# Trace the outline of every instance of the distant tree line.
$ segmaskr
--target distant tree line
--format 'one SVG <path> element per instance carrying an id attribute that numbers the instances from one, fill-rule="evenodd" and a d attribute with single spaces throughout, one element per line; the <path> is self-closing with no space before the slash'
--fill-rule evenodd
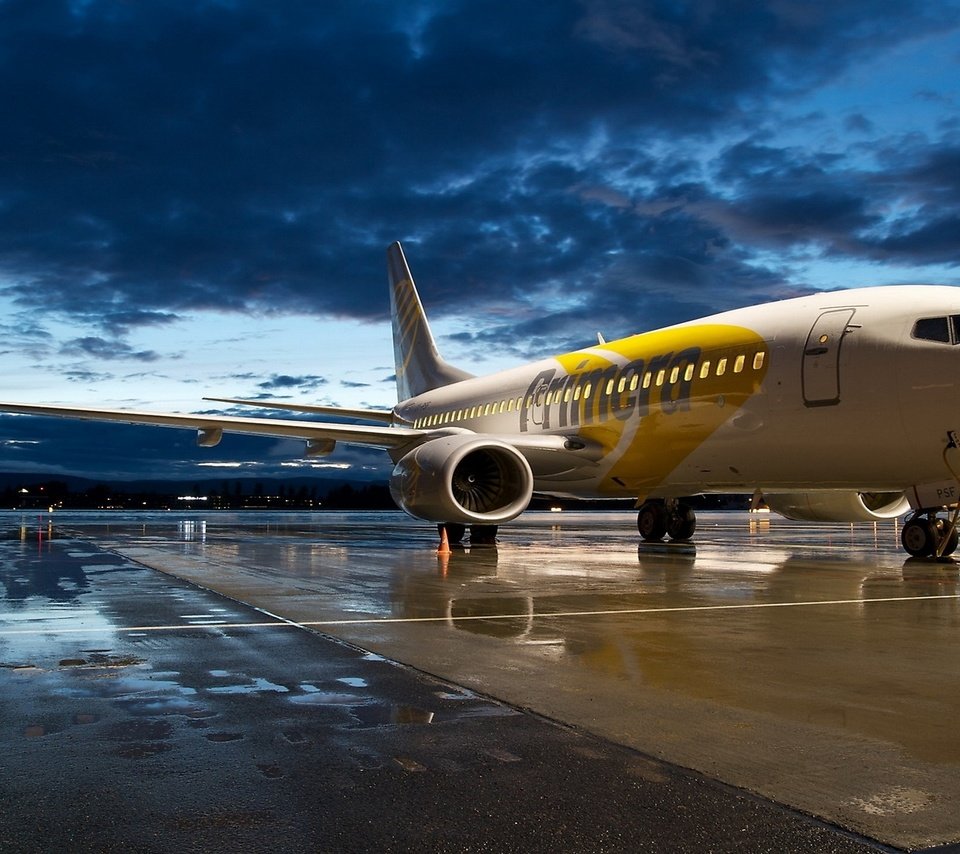
<path id="1" fill-rule="evenodd" d="M 65 481 L 54 479 L 42 482 L 8 483 L 0 492 L 0 507 L 7 509 L 47 509 L 51 507 L 67 509 L 207 509 L 230 510 L 255 509 L 298 510 L 321 509 L 396 509 L 386 484 L 323 483 L 286 485 L 282 483 L 238 480 L 233 482 L 158 485 L 146 488 L 121 483 L 72 486 Z"/>

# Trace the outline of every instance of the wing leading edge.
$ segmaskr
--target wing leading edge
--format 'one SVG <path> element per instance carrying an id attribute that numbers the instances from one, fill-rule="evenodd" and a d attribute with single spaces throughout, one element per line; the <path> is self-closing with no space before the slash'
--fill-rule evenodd
<path id="1" fill-rule="evenodd" d="M 386 424 L 394 424 L 394 416 L 392 411 L 303 404 L 293 404 L 279 401 L 210 397 L 203 397 L 207 401 L 240 405 L 271 409 L 323 415 Z"/>

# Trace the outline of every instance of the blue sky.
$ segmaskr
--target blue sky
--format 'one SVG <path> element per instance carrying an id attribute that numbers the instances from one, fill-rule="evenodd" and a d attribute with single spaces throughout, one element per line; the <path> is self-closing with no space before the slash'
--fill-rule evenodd
<path id="1" fill-rule="evenodd" d="M 826 289 L 898 282 L 960 283 L 960 2 L 943 2 L 572 2 L 207 2 L 121 3 L 98 0 L 0 0 L 0 295 L 4 399 L 201 412 L 207 394 L 388 407 L 395 401 L 384 264 L 385 245 L 401 239 L 447 360 L 479 373 L 588 343 L 599 329 L 608 339 L 729 308 Z M 215 468 L 253 475 L 308 471 L 296 443 L 227 437 L 217 449 L 194 449 L 189 433 L 2 416 L 0 420 L 0 470 L 119 476 L 206 476 Z M 378 470 L 374 454 L 346 449 L 329 463 Z"/>

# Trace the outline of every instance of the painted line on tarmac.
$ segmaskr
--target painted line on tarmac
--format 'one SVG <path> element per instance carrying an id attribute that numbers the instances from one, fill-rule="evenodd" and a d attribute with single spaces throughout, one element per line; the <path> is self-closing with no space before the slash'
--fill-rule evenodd
<path id="1" fill-rule="evenodd" d="M 694 613 L 806 607 L 956 600 L 960 600 L 960 594 L 940 594 L 928 596 L 886 597 L 865 599 L 823 600 L 806 601 L 650 608 L 547 612 L 455 616 L 339 619 L 308 621 L 296 621 L 278 617 L 274 620 L 261 622 L 187 623 L 170 625 L 118 626 L 77 626 L 71 627 L 53 626 L 17 629 L 0 629 L 0 637 L 48 634 L 52 635 L 115 632 L 167 632 L 208 627 L 215 629 L 236 629 L 290 627 L 313 628 L 422 623 L 448 623 L 487 620 L 543 619 L 683 613 Z"/>

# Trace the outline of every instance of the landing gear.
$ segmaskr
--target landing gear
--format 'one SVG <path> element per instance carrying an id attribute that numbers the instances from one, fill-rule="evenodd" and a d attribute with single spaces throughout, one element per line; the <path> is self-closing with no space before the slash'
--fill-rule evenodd
<path id="1" fill-rule="evenodd" d="M 498 530 L 498 526 L 494 525 L 472 525 L 470 529 L 470 543 L 471 547 L 482 546 L 496 546 L 496 538 Z"/>
<path id="2" fill-rule="evenodd" d="M 651 542 L 660 542 L 666 534 L 672 540 L 689 540 L 696 530 L 696 517 L 692 508 L 686 504 L 672 500 L 667 502 L 661 501 L 647 501 L 642 504 L 638 512 L 638 530 L 644 541 Z"/>
<path id="3" fill-rule="evenodd" d="M 952 554 L 960 543 L 960 532 L 952 522 L 936 517 L 936 510 L 919 510 L 905 522 L 901 535 L 901 542 L 905 550 L 913 557 L 945 557 Z"/>
<path id="4" fill-rule="evenodd" d="M 449 544 L 452 546 L 457 545 L 461 545 L 464 536 L 466 532 L 466 526 L 458 523 L 438 524 L 438 531 L 442 535 L 442 528 L 446 528 Z"/>
<path id="5" fill-rule="evenodd" d="M 495 546 L 498 526 L 494 525 L 470 525 L 470 547 L 481 546 Z M 439 523 L 437 527 L 442 541 L 445 528 L 449 547 L 463 547 L 463 540 L 468 527 L 459 523 Z"/>

